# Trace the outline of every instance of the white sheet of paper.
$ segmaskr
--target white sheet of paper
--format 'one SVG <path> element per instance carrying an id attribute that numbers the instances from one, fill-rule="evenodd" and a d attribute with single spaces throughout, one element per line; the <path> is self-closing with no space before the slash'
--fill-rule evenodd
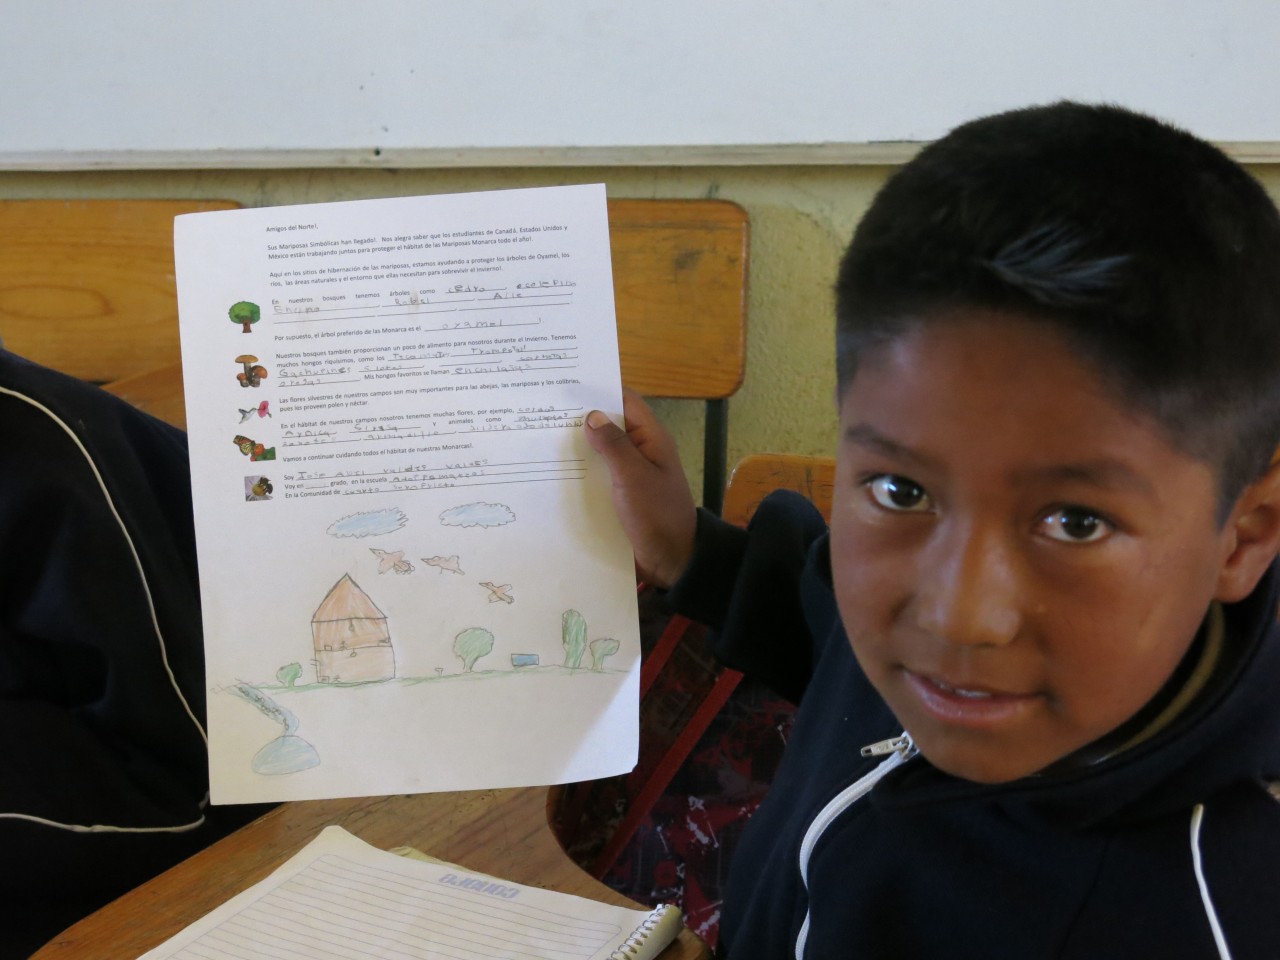
<path id="1" fill-rule="evenodd" d="M 537 957 L 549 960 L 602 960 L 623 955 L 650 958 L 677 935 L 682 925 L 676 909 L 634 910 L 494 878 L 439 861 L 413 859 L 378 850 L 337 826 L 330 826 L 267 878 L 236 896 L 139 960 L 247 960 L 251 958 L 341 957 L 350 960 L 423 960 L 445 957 L 461 960 Z"/>
<path id="2" fill-rule="evenodd" d="M 608 474 L 582 437 L 582 417 L 597 407 L 621 422 L 621 393 L 605 198 L 600 184 L 224 211 L 180 216 L 175 223 L 175 255 L 206 649 L 212 795 L 217 804 L 557 783 L 629 771 L 636 759 L 639 649 L 632 554 L 610 505 Z"/>

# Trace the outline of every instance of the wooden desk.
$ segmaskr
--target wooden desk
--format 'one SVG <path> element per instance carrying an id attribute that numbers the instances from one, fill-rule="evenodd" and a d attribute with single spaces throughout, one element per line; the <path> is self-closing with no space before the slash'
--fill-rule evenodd
<path id="1" fill-rule="evenodd" d="M 387 850 L 405 844 L 437 857 L 528 885 L 541 886 L 626 906 L 637 906 L 579 869 L 560 848 L 547 822 L 547 787 L 287 803 L 133 891 L 65 931 L 34 955 L 33 960 L 134 960 L 232 896 L 263 878 L 330 824 L 338 824 L 370 844 Z M 708 960 L 709 949 L 687 929 L 662 956 L 664 960 Z"/>

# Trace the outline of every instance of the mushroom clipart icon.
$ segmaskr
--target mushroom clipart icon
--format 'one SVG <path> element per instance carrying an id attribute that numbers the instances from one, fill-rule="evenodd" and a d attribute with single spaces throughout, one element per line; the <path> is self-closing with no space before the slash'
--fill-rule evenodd
<path id="1" fill-rule="evenodd" d="M 262 380 L 268 377 L 267 369 L 257 364 L 259 358 L 250 354 L 243 354 L 236 357 L 236 362 L 242 364 L 244 370 L 236 375 L 241 387 L 246 388 L 260 386 Z"/>

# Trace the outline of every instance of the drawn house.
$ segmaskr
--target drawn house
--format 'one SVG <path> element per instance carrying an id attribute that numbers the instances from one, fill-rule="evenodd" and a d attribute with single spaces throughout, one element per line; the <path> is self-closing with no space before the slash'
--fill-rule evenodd
<path id="1" fill-rule="evenodd" d="M 386 680 L 395 677 L 395 660 L 386 616 L 348 574 L 344 575 L 330 590 L 313 615 L 311 624 L 318 681 L 322 683 L 350 683 Z"/>

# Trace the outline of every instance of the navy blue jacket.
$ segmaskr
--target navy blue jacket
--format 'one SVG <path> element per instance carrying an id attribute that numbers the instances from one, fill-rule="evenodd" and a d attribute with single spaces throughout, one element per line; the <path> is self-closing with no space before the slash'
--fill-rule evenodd
<path id="1" fill-rule="evenodd" d="M 731 868 L 720 935 L 721 951 L 734 960 L 794 958 L 802 931 L 808 958 L 1018 958 L 1087 960 L 1218 957 L 1222 941 L 1236 960 L 1280 957 L 1280 805 L 1265 784 L 1280 778 L 1280 636 L 1275 627 L 1278 576 L 1274 567 L 1250 598 L 1224 608 L 1227 644 L 1211 681 L 1171 725 L 1140 745 L 1102 762 L 1055 765 L 1054 771 L 996 786 L 966 782 L 937 770 L 908 746 L 885 757 L 863 758 L 860 747 L 896 737 L 903 729 L 858 667 L 841 624 L 833 595 L 825 523 L 806 500 L 784 492 L 764 500 L 747 533 L 701 514 L 694 564 L 669 596 L 677 609 L 716 628 L 719 655 L 729 664 L 759 677 L 799 703 L 793 734 L 769 794 L 743 835 Z M 859 797 L 838 809 L 807 855 L 807 887 L 800 869 L 802 839 L 824 806 L 865 776 Z"/>
<path id="2" fill-rule="evenodd" d="M 186 435 L 94 387 L 0 351 L 0 958 L 24 957 L 77 919 L 214 840 L 262 808 L 206 808 L 205 687 Z"/>

